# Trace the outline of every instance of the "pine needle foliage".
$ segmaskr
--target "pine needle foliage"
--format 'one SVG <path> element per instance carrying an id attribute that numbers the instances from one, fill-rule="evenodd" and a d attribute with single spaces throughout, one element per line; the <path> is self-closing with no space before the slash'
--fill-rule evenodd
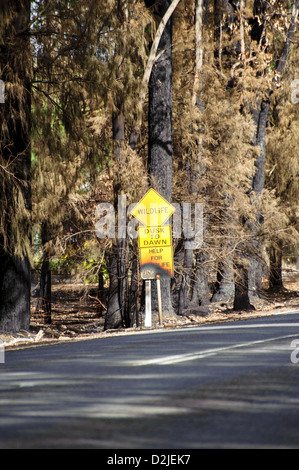
<path id="1" fill-rule="evenodd" d="M 194 102 L 194 84 L 198 72 L 195 68 L 196 37 L 194 28 L 195 20 L 195 3 L 182 2 L 176 12 L 176 25 L 174 45 L 174 75 L 175 117 L 174 121 L 175 161 L 175 196 L 180 201 L 203 202 L 205 207 L 205 235 L 202 250 L 214 270 L 219 263 L 229 262 L 236 257 L 243 266 L 250 267 L 251 259 L 261 260 L 260 244 L 266 246 L 280 234 L 286 245 L 294 244 L 294 222 L 298 198 L 297 191 L 297 125 L 298 117 L 294 116 L 294 105 L 286 106 L 276 69 L 284 49 L 294 10 L 286 1 L 260 2 L 250 2 L 223 4 L 219 10 L 219 2 L 203 4 L 204 12 L 201 43 L 203 60 L 199 75 L 200 87 Z M 273 110 L 279 122 L 270 127 L 266 151 L 268 171 L 267 187 L 275 191 L 264 189 L 259 195 L 253 190 L 253 183 L 256 172 L 256 163 L 263 151 L 264 141 L 258 139 L 256 115 L 263 102 L 267 103 L 273 92 L 278 101 Z M 287 222 L 286 201 L 294 200 L 292 207 L 292 224 Z M 296 59 L 292 59 L 294 65 L 288 64 L 287 69 L 292 70 L 295 78 Z M 289 156 L 280 159 L 280 154 Z M 283 106 L 284 114 L 278 106 Z M 293 49 L 297 48 L 295 39 Z"/>
<path id="2" fill-rule="evenodd" d="M 0 241 L 0 249 L 22 258 L 30 254 L 31 199 L 30 192 L 30 132 L 31 128 L 30 111 L 30 79 L 32 62 L 30 44 L 28 39 L 29 1 L 23 0 L 19 2 L 0 2 L 0 26 L 2 33 L 0 37 L 0 77 L 5 87 L 5 102 L 0 105 Z"/>
<path id="3" fill-rule="evenodd" d="M 81 2 L 36 2 L 32 32 L 35 42 L 35 51 L 36 55 L 33 80 L 34 112 L 33 170 L 34 217 L 35 224 L 41 224 L 45 221 L 50 221 L 54 235 L 72 205 L 73 214 L 80 212 L 76 208 L 80 188 L 88 188 L 94 191 L 98 176 L 103 169 L 108 168 L 112 169 L 112 179 L 122 175 L 122 189 L 127 192 L 132 186 L 125 175 L 134 168 L 136 172 L 141 160 L 133 156 L 129 148 L 123 149 L 124 161 L 121 163 L 115 160 L 115 146 L 112 139 L 112 121 L 113 113 L 117 112 L 119 101 L 125 103 L 126 120 L 130 123 L 134 117 L 138 92 L 138 86 L 146 57 L 147 39 L 143 31 L 150 25 L 149 17 L 139 3 L 130 1 L 122 8 L 119 1 L 96 1 Z"/>
<path id="4" fill-rule="evenodd" d="M 274 217 L 275 223 L 268 236 L 268 243 L 273 242 L 273 243 L 283 245 L 285 253 L 292 252 L 298 253 L 299 245 L 299 153 L 299 110 L 297 100 L 294 100 L 295 91 L 299 88 L 297 80 L 298 76 L 298 66 L 299 52 L 298 41 L 299 37 L 297 33 L 294 43 L 293 51 L 285 74 L 282 81 L 280 89 L 276 91 L 271 111 L 267 137 L 267 162 L 266 183 L 268 190 L 273 196 L 277 205 Z"/>

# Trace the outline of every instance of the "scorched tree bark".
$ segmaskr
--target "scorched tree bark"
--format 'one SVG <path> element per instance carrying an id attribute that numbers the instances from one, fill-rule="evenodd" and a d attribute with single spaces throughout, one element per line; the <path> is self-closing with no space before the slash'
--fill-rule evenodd
<path id="1" fill-rule="evenodd" d="M 172 176 L 173 154 L 172 131 L 172 19 L 170 18 L 162 34 L 158 49 L 158 57 L 153 66 L 149 84 L 149 114 L 148 118 L 149 132 L 149 172 L 152 183 L 162 196 L 164 196 L 168 201 L 172 201 Z M 171 280 L 163 279 L 161 283 L 162 293 L 163 313 L 173 313 L 171 297 Z M 157 22 L 161 20 L 172 3 L 172 0 L 166 0 L 158 2 L 154 0 L 145 0 L 146 7 L 154 7 L 154 12 L 157 16 Z M 157 310 L 157 296 L 154 288 L 153 297 L 153 308 Z"/>
<path id="2" fill-rule="evenodd" d="M 30 0 L 2 0 L 0 4 L 0 12 L 2 28 L 0 46 L 0 78 L 4 81 L 6 90 L 5 103 L 0 105 L 1 134 L 0 139 L 1 165 L 0 170 L 2 182 L 0 188 L 2 204 L 1 219 L 2 234 L 0 238 L 0 330 L 16 332 L 20 329 L 29 329 L 30 313 L 30 295 L 31 289 L 30 264 L 25 248 L 26 242 L 28 247 L 31 227 L 28 218 L 31 208 L 30 179 L 31 156 L 30 141 L 30 122 L 31 104 L 30 81 L 30 44 L 29 40 Z M 21 204 L 25 209 L 21 219 L 15 216 Z"/>

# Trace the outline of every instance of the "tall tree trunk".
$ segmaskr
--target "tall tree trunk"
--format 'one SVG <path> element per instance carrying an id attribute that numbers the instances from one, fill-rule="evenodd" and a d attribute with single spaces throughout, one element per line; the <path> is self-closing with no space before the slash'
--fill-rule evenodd
<path id="1" fill-rule="evenodd" d="M 227 302 L 233 299 L 235 292 L 234 281 L 234 277 L 232 263 L 229 259 L 218 262 L 217 279 L 215 288 L 212 299 L 213 302 Z"/>
<path id="2" fill-rule="evenodd" d="M 110 283 L 107 311 L 105 322 L 105 329 L 117 329 L 124 325 L 125 305 L 126 291 L 125 287 L 126 279 L 126 239 L 121 239 L 117 237 L 116 244 L 113 248 L 111 253 L 109 253 L 108 268 Z M 113 117 L 112 128 L 113 126 L 113 139 L 116 145 L 115 156 L 117 161 L 118 168 L 121 168 L 124 163 L 122 161 L 122 147 L 125 135 L 125 121 L 123 105 L 120 99 L 118 104 L 118 108 Z M 121 175 L 117 173 L 114 185 L 114 204 L 117 208 L 118 199 L 121 189 Z"/>
<path id="3" fill-rule="evenodd" d="M 196 309 L 200 305 L 206 305 L 209 301 L 209 296 L 208 277 L 206 274 L 206 267 L 204 263 L 206 260 L 206 254 L 200 251 L 198 247 L 194 250 L 191 246 L 196 244 L 194 239 L 185 241 L 185 247 L 183 273 L 181 277 L 181 284 L 179 294 L 179 305 L 178 310 L 179 314 L 183 314 L 185 310 Z M 196 0 L 195 11 L 195 75 L 192 100 L 192 105 L 204 110 L 204 103 L 200 96 L 203 82 L 202 70 L 203 64 L 203 30 L 204 18 L 207 6 L 206 0 Z M 197 139 L 197 151 L 195 156 L 188 166 L 186 170 L 190 175 L 190 193 L 193 197 L 197 195 L 204 196 L 204 194 L 200 193 L 199 186 L 200 178 L 204 177 L 205 172 L 204 161 L 203 139 L 201 131 L 199 129 Z M 197 124 L 200 129 L 200 123 Z"/>
<path id="4" fill-rule="evenodd" d="M 269 251 L 270 266 L 269 275 L 269 289 L 283 289 L 282 270 L 282 242 L 278 245 L 271 244 Z"/>
<path id="5" fill-rule="evenodd" d="M 36 314 L 43 313 L 45 324 L 52 324 L 52 316 L 51 318 L 52 310 L 52 283 L 50 265 L 50 258 L 49 253 L 47 248 L 47 244 L 50 240 L 47 223 L 43 223 L 42 230 L 42 234 L 43 256 L 43 260 L 40 279 L 40 288 L 39 297 L 36 309 Z"/>
<path id="6" fill-rule="evenodd" d="M 99 318 L 102 318 L 103 317 L 103 313 L 105 298 L 104 278 L 104 277 L 102 272 L 100 268 L 98 275 L 98 281 L 97 304 L 97 314 Z"/>
<path id="7" fill-rule="evenodd" d="M 115 144 L 115 155 L 118 170 L 115 176 L 114 187 L 114 205 L 119 208 L 118 229 L 116 244 L 108 262 L 110 278 L 110 287 L 105 328 L 118 328 L 122 326 L 127 327 L 131 326 L 129 306 L 130 306 L 130 297 L 128 277 L 129 265 L 129 248 L 126 231 L 126 223 L 123 227 L 124 221 L 120 221 L 120 213 L 126 211 L 126 207 L 120 208 L 119 202 L 121 193 L 123 192 L 122 175 L 122 171 L 126 163 L 124 156 L 123 148 L 125 137 L 125 98 L 120 91 L 115 102 L 116 109 L 113 115 L 113 120 L 112 124 L 113 132 L 113 140 Z M 126 34 L 128 26 L 128 6 L 126 0 L 119 1 L 119 14 L 123 23 L 123 34 Z M 123 75 L 123 65 L 125 58 L 125 52 L 123 52 L 124 56 L 121 57 L 116 74 L 118 79 L 122 81 Z"/>
<path id="8" fill-rule="evenodd" d="M 6 253 L 2 250 L 0 257 L 0 330 L 8 332 L 17 332 L 23 329 L 28 330 L 30 325 L 30 301 L 31 279 L 31 273 L 30 264 L 27 258 L 21 259 Z"/>
<path id="9" fill-rule="evenodd" d="M 50 267 L 49 258 L 45 258 L 43 261 L 42 266 L 40 280 L 40 290 L 37 308 L 36 307 L 36 312 L 38 315 L 41 311 L 43 314 L 45 324 L 52 324 L 52 293 L 51 284 L 52 284 L 51 277 L 51 272 Z"/>
<path id="10" fill-rule="evenodd" d="M 140 325 L 140 320 L 139 316 L 141 295 L 140 288 L 141 284 L 139 280 L 138 269 L 138 260 L 137 255 L 135 252 L 132 254 L 131 275 L 131 281 L 129 299 L 129 304 L 128 309 L 130 320 L 130 325 L 132 328 L 135 324 L 138 328 Z M 136 246 L 135 249 L 137 253 L 138 247 Z"/>
<path id="11" fill-rule="evenodd" d="M 259 146 L 259 154 L 256 158 L 255 163 L 256 171 L 252 183 L 252 191 L 256 194 L 257 200 L 261 198 L 264 189 L 265 181 L 266 146 L 266 136 L 268 116 L 270 107 L 270 101 L 260 103 L 258 110 L 253 112 L 253 116 L 257 131 L 253 141 L 254 145 Z M 248 276 L 250 296 L 252 297 L 259 297 L 261 291 L 262 285 L 263 259 L 263 248 L 257 234 L 263 222 L 263 215 L 258 211 L 256 215 L 256 225 L 251 227 L 253 241 L 251 250 L 253 254 L 250 261 L 250 266 Z"/>
<path id="12" fill-rule="evenodd" d="M 234 306 L 234 310 L 238 311 L 245 310 L 255 310 L 254 306 L 250 302 L 249 298 L 248 285 L 248 269 L 241 263 L 236 262 L 235 267 L 235 291 Z"/>
<path id="13" fill-rule="evenodd" d="M 172 198 L 172 163 L 173 155 L 172 132 L 172 20 L 170 19 L 162 35 L 158 50 L 159 58 L 153 66 L 149 85 L 149 169 L 150 175 L 153 179 L 158 191 L 170 202 Z M 171 3 L 171 0 L 166 0 L 159 6 L 158 10 L 159 18 L 162 17 Z"/>
<path id="14" fill-rule="evenodd" d="M 198 251 L 195 257 L 196 262 L 195 263 L 195 268 L 193 274 L 193 290 L 192 294 L 191 305 L 195 306 L 196 305 L 206 306 L 210 304 L 210 290 L 208 280 L 208 271 L 206 267 L 207 257 L 204 252 Z"/>
<path id="15" fill-rule="evenodd" d="M 162 35 L 159 45 L 158 50 L 159 57 L 156 61 L 152 69 L 149 86 L 149 173 L 155 187 L 166 200 L 172 201 L 172 175 L 173 155 L 172 132 L 172 19 L 170 19 L 167 24 Z M 161 283 L 163 312 L 172 314 L 174 312 L 171 297 L 171 282 L 167 279 L 162 279 Z M 171 4 L 171 0 L 166 0 L 157 4 L 157 13 L 159 20 L 162 18 Z M 153 292 L 153 309 L 157 310 L 157 293 L 154 285 Z M 147 2 L 147 6 L 152 6 L 155 2 Z"/>
<path id="16" fill-rule="evenodd" d="M 112 329 L 117 329 L 123 327 L 123 320 L 121 315 L 121 311 L 119 303 L 119 277 L 118 273 L 117 252 L 111 253 L 111 255 L 107 263 L 107 266 L 110 280 L 109 289 L 108 300 L 108 304 L 107 311 L 105 319 L 105 330 Z"/>
<path id="17" fill-rule="evenodd" d="M 189 308 L 191 301 L 192 287 L 192 282 L 193 260 L 193 255 L 194 253 L 192 249 L 184 249 L 184 263 L 182 275 L 181 286 L 179 291 L 178 310 L 178 315 L 183 315 L 185 311 Z"/>
<path id="18" fill-rule="evenodd" d="M 117 259 L 118 281 L 118 290 L 120 314 L 123 320 L 124 326 L 129 326 L 129 321 L 127 317 L 128 275 L 128 256 L 127 249 L 128 251 L 126 233 L 120 234 L 120 230 L 118 230 L 117 243 Z M 121 170 L 125 163 L 123 160 L 123 145 L 125 137 L 125 118 L 124 114 L 123 103 L 119 103 L 118 109 L 114 116 L 113 123 L 113 139 L 116 144 L 116 157 L 118 161 L 118 166 L 120 173 L 116 178 L 118 180 L 114 188 L 115 200 L 115 207 L 119 206 L 119 197 L 122 191 Z M 118 227 L 121 222 L 118 217 Z M 119 235 L 123 235 L 123 237 L 119 237 Z"/>
<path id="19" fill-rule="evenodd" d="M 223 240 L 222 245 L 222 249 L 224 253 L 227 252 L 222 259 L 218 262 L 217 269 L 215 289 L 212 298 L 212 302 L 227 302 L 234 299 L 235 292 L 233 262 L 231 252 L 232 254 L 232 249 L 230 241 L 230 235 L 225 227 L 229 225 L 232 218 L 231 204 L 232 204 L 231 196 L 224 194 L 223 197 L 223 207 L 221 210 L 221 216 L 224 228 L 222 228 L 221 232 Z M 214 36 L 216 45 L 215 54 L 218 60 L 218 67 L 222 73 L 222 62 L 223 46 L 222 41 L 223 31 L 229 32 L 229 28 L 232 27 L 237 18 L 234 14 L 234 3 L 227 0 L 214 0 Z M 237 35 L 233 46 L 235 50 L 239 48 L 239 43 Z"/>
<path id="20" fill-rule="evenodd" d="M 28 255 L 28 247 L 30 243 L 30 222 L 28 214 L 31 209 L 30 175 L 31 165 L 30 131 L 31 113 L 31 95 L 30 91 L 31 75 L 30 46 L 28 28 L 30 17 L 30 0 L 11 0 L 7 2 L 1 2 L 1 9 L 0 14 L 6 21 L 0 47 L 0 58 L 1 78 L 6 85 L 5 103 L 0 105 L 0 120 L 2 124 L 0 142 L 0 151 L 3 164 L 0 170 L 4 194 L 0 194 L 1 200 L 6 202 L 7 208 L 1 214 L 1 222 L 6 225 L 6 234 L 0 237 L 0 330 L 17 332 L 21 329 L 29 329 L 30 317 L 31 273 Z M 24 203 L 24 209 L 23 220 L 14 220 L 14 211 L 16 214 L 19 203 L 16 196 L 16 191 L 20 192 L 19 197 Z M 5 218 L 8 213 L 8 219 L 5 223 Z M 8 240 L 8 247 L 5 238 Z"/>
<path id="21" fill-rule="evenodd" d="M 137 113 L 137 119 L 132 128 L 129 140 L 129 144 L 132 149 L 135 149 L 140 134 L 141 128 L 144 104 L 146 97 L 153 66 L 158 57 L 159 57 L 158 50 L 163 33 L 165 28 L 168 24 L 169 20 L 173 14 L 174 11 L 180 2 L 182 0 L 172 0 L 169 5 L 169 9 L 165 8 L 165 13 L 157 29 L 155 37 L 152 45 L 143 77 L 140 89 L 138 102 L 136 107 Z M 145 4 L 147 8 L 153 7 L 159 1 L 153 0 L 145 0 Z"/>

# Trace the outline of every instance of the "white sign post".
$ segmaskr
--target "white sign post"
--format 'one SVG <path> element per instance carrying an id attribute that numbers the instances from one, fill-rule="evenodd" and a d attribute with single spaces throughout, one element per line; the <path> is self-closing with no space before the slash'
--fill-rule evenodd
<path id="1" fill-rule="evenodd" d="M 139 243 L 140 265 L 141 278 L 145 281 L 145 327 L 152 327 L 151 282 L 151 280 L 156 280 L 157 286 L 158 305 L 159 315 L 159 322 L 162 327 L 163 323 L 161 285 L 160 277 L 165 277 L 169 278 L 174 276 L 174 266 L 171 225 L 166 225 L 167 220 L 172 216 L 176 209 L 154 189 L 150 189 L 137 205 L 134 206 L 130 213 L 133 216 L 142 224 L 139 228 L 138 237 Z"/>
<path id="2" fill-rule="evenodd" d="M 160 277 L 158 274 L 156 278 L 157 288 L 158 305 L 159 319 L 159 323 L 161 327 L 163 324 L 163 320 L 162 303 L 161 286 L 161 282 Z"/>
<path id="3" fill-rule="evenodd" d="M 151 296 L 151 282 L 152 281 L 149 280 L 145 281 L 145 327 L 152 327 L 152 315 Z"/>
<path id="4" fill-rule="evenodd" d="M 5 362 L 5 350 L 3 341 L 0 340 L 0 364 L 4 364 Z"/>

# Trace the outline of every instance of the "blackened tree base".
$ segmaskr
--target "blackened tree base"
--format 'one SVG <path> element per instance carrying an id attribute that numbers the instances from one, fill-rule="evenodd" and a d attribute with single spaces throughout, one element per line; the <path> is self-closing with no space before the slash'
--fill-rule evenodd
<path id="1" fill-rule="evenodd" d="M 17 332 L 23 329 L 28 330 L 30 326 L 30 302 L 31 280 L 31 271 L 28 259 L 21 260 L 3 252 L 0 256 L 0 330 L 6 332 Z"/>

